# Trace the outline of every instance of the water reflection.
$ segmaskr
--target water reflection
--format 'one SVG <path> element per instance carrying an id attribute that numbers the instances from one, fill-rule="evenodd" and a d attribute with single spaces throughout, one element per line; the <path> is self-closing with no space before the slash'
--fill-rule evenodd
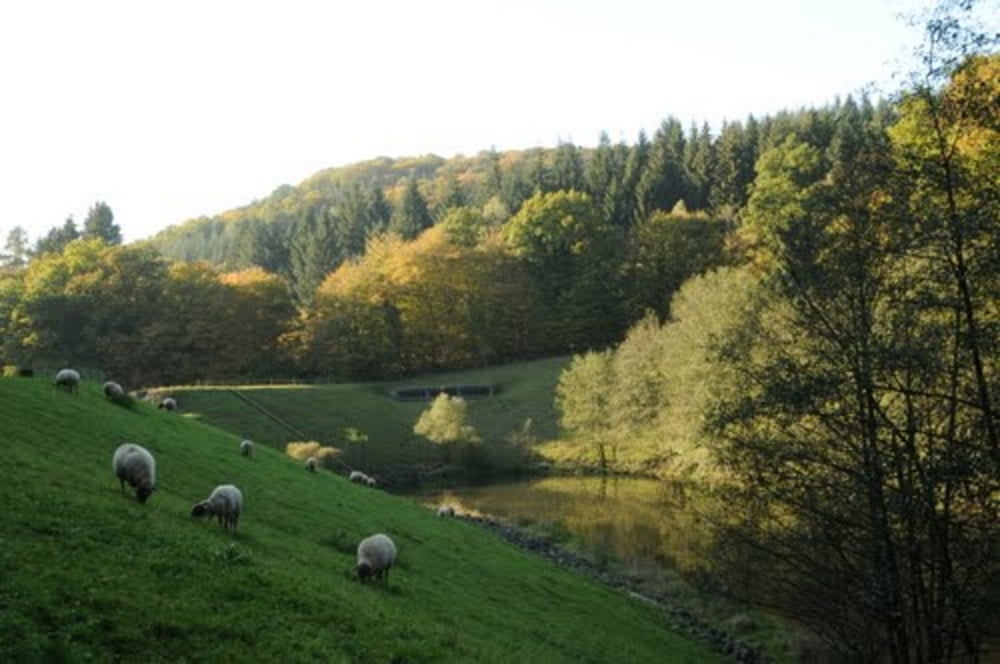
<path id="1" fill-rule="evenodd" d="M 690 488 L 654 480 L 614 477 L 559 477 L 512 483 L 470 487 L 421 493 L 418 497 L 422 502 L 434 505 L 444 502 L 455 505 L 460 512 L 488 514 L 520 526 L 533 528 L 570 540 L 572 546 L 600 562 L 612 559 L 637 572 L 650 572 L 657 569 L 671 568 L 687 574 L 704 568 L 702 552 L 709 541 L 702 515 L 705 507 L 702 497 Z"/>

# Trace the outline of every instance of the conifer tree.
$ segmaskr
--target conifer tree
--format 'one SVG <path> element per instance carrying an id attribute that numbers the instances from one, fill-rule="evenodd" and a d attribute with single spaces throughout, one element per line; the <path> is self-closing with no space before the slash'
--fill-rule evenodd
<path id="1" fill-rule="evenodd" d="M 650 150 L 649 160 L 639 180 L 636 196 L 640 217 L 647 217 L 655 210 L 669 211 L 689 191 L 689 176 L 684 163 L 685 141 L 682 125 L 674 118 L 669 118 L 661 124 L 654 137 Z"/>
<path id="2" fill-rule="evenodd" d="M 395 232 L 405 239 L 412 239 L 416 237 L 424 230 L 432 226 L 433 221 L 426 201 L 420 192 L 415 178 L 410 178 L 407 182 L 400 202 L 393 214 L 389 227 L 391 231 Z"/>
<path id="3" fill-rule="evenodd" d="M 337 242 L 336 232 L 327 210 L 314 206 L 298 223 L 292 237 L 289 254 L 290 268 L 290 279 L 294 295 L 299 305 L 310 305 L 313 301 L 316 289 L 326 276 L 338 266 L 342 257 L 342 251 Z"/>
<path id="4" fill-rule="evenodd" d="M 69 216 L 61 227 L 54 227 L 43 237 L 38 240 L 32 254 L 39 255 L 46 253 L 60 252 L 71 242 L 79 237 L 79 232 L 77 229 L 75 221 L 72 216 Z"/>
<path id="5" fill-rule="evenodd" d="M 98 238 L 110 245 L 116 245 L 121 244 L 122 240 L 120 229 L 114 222 L 114 216 L 110 207 L 104 201 L 98 201 L 89 210 L 83 225 L 82 237 L 86 239 Z"/>

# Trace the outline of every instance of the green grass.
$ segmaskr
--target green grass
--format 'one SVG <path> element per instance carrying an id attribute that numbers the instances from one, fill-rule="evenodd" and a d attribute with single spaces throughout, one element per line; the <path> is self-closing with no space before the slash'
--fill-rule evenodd
<path id="1" fill-rule="evenodd" d="M 210 387 L 174 387 L 167 390 L 176 397 L 183 412 L 263 444 L 280 449 L 296 436 L 237 397 L 232 391 L 239 391 L 304 434 L 305 438 L 343 449 L 348 464 L 376 472 L 391 466 L 410 466 L 428 462 L 439 457 L 430 443 L 413 433 L 413 426 L 429 402 L 423 401 L 399 401 L 389 396 L 389 391 L 395 387 L 487 383 L 499 383 L 501 390 L 495 397 L 468 399 L 468 420 L 489 447 L 501 457 L 511 433 L 520 430 L 527 419 L 532 421 L 532 433 L 539 439 L 554 438 L 557 433 L 557 418 L 554 406 L 554 388 L 569 358 L 560 357 L 476 370 L 434 375 L 394 382 L 358 384 Z M 369 437 L 368 443 L 353 445 L 344 436 L 349 427 L 360 431 Z"/>
<path id="2" fill-rule="evenodd" d="M 126 410 L 103 399 L 96 384 L 84 383 L 78 396 L 59 392 L 48 380 L 5 378 L 0 379 L 0 469 L 0 661 L 96 661 L 551 662 L 689 662 L 720 661 L 701 647 L 670 632 L 660 611 L 521 551 L 467 523 L 440 519 L 411 501 L 353 485 L 329 471 L 312 474 L 276 450 L 259 445 L 255 459 L 238 455 L 239 433 L 228 433 L 176 413 L 165 413 L 143 403 Z M 110 467 L 112 451 L 125 440 L 149 447 L 158 460 L 158 491 L 141 506 L 130 491 L 122 495 Z M 356 541 L 379 530 L 393 536 L 401 554 L 387 588 L 362 585 L 352 578 Z M 214 524 L 189 517 L 192 504 L 226 481 L 239 485 L 247 506 L 235 537 Z"/>

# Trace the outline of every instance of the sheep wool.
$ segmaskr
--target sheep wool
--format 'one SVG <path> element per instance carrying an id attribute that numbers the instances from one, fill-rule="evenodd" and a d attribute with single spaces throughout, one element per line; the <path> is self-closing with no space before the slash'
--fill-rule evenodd
<path id="1" fill-rule="evenodd" d="M 176 400 L 171 397 L 166 397 L 161 400 L 158 405 L 158 409 L 163 409 L 168 411 L 172 411 L 176 409 L 177 405 Z"/>
<path id="2" fill-rule="evenodd" d="M 56 386 L 69 392 L 73 393 L 77 392 L 81 378 L 80 374 L 76 370 L 69 368 L 63 368 L 56 373 L 55 380 Z"/>
<path id="3" fill-rule="evenodd" d="M 135 490 L 137 499 L 140 504 L 144 504 L 151 494 L 155 491 L 156 475 L 155 459 L 149 451 L 140 445 L 127 443 L 119 446 L 114 453 L 112 463 L 114 475 L 120 480 L 121 489 L 123 493 L 126 481 Z"/>
<path id="4" fill-rule="evenodd" d="M 251 440 L 245 439 L 240 442 L 240 451 L 243 456 L 252 457 L 254 453 L 254 444 Z"/>
<path id="5" fill-rule="evenodd" d="M 123 396 L 124 392 L 123 388 L 119 383 L 112 381 L 107 381 L 102 385 L 103 394 L 110 399 L 119 398 Z"/>
<path id="6" fill-rule="evenodd" d="M 243 506 L 243 499 L 241 491 L 234 485 L 230 484 L 216 486 L 208 498 L 197 503 L 192 507 L 191 517 L 215 516 L 222 527 L 235 532 Z"/>
<path id="7" fill-rule="evenodd" d="M 317 467 L 317 461 L 315 457 L 309 457 L 305 463 L 305 469 L 311 472 L 315 472 Z"/>
<path id="8" fill-rule="evenodd" d="M 377 484 L 377 480 L 372 476 L 366 476 L 365 480 L 364 478 L 364 483 L 369 487 L 375 487 Z"/>
<path id="9" fill-rule="evenodd" d="M 380 533 L 365 538 L 359 543 L 357 551 L 357 563 L 356 570 L 360 580 L 365 581 L 372 578 L 376 581 L 387 585 L 389 570 L 395 562 L 397 554 L 397 549 L 392 539 L 387 535 Z"/>
<path id="10" fill-rule="evenodd" d="M 367 483 L 368 477 L 364 472 L 356 470 L 350 472 L 349 479 L 351 482 L 360 483 Z"/>
<path id="11" fill-rule="evenodd" d="M 437 515 L 440 517 L 455 517 L 455 509 L 450 505 L 442 505 L 437 508 Z"/>

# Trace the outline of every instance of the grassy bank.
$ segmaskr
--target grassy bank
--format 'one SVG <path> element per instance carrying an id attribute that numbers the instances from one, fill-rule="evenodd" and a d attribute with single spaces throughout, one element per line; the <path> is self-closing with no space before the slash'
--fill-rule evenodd
<path id="1" fill-rule="evenodd" d="M 256 459 L 237 455 L 238 434 L 224 432 L 181 414 L 160 412 L 143 403 L 130 410 L 104 401 L 96 384 L 84 384 L 79 395 L 60 393 L 45 379 L 0 379 L 0 429 L 3 439 L 0 528 L 0 660 L 244 660 L 395 662 L 456 661 L 504 662 L 715 661 L 713 654 L 669 631 L 659 611 L 524 553 L 468 524 L 438 518 L 410 501 L 353 485 L 331 473 L 310 474 L 278 451 L 260 445 Z M 121 492 L 109 466 L 113 449 L 124 440 L 146 445 L 158 458 L 159 489 L 144 507 Z M 391 534 L 400 548 L 400 561 L 387 588 L 363 586 L 351 578 L 356 541 L 377 530 Z M 194 521 L 189 515 L 191 504 L 225 481 L 242 487 L 247 505 L 237 536 L 226 535 L 215 523 Z"/>

